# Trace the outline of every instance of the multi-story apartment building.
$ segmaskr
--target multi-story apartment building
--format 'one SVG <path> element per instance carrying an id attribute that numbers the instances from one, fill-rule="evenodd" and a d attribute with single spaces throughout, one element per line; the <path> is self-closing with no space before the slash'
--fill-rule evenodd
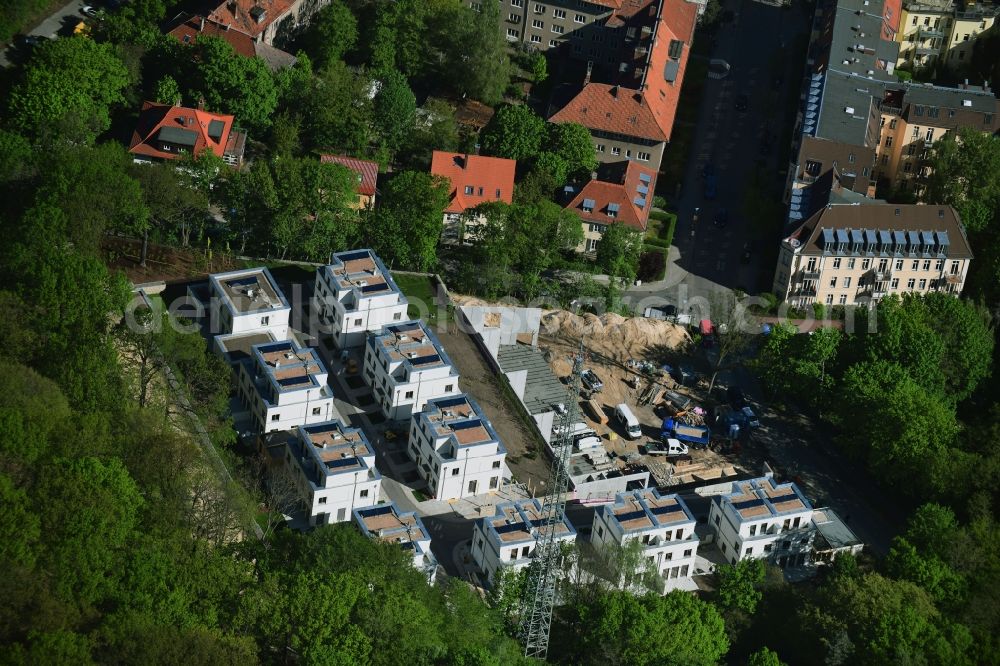
<path id="1" fill-rule="evenodd" d="M 329 264 L 317 270 L 313 298 L 323 337 L 329 333 L 336 348 L 343 349 L 364 345 L 368 332 L 379 331 L 385 325 L 406 320 L 408 302 L 375 252 L 369 249 L 360 249 L 332 254 Z"/>
<path id="2" fill-rule="evenodd" d="M 207 328 L 211 335 L 268 333 L 276 340 L 284 340 L 288 335 L 289 316 L 291 308 L 270 272 L 265 266 L 251 269 L 233 271 L 209 276 L 208 289 L 198 286 L 188 287 L 188 296 L 201 310 L 200 316 L 208 318 Z"/>
<path id="3" fill-rule="evenodd" d="M 420 411 L 429 400 L 459 394 L 458 374 L 437 338 L 421 321 L 409 321 L 386 326 L 379 332 L 368 335 L 364 359 L 364 374 L 383 413 L 391 420 L 409 420 L 414 413 Z"/>
<path id="4" fill-rule="evenodd" d="M 793 161 L 789 166 L 786 199 L 791 206 L 790 222 L 803 221 L 829 202 L 827 191 L 817 191 L 816 183 L 828 182 L 831 173 L 844 188 L 869 197 L 897 190 L 922 193 L 923 180 L 928 174 L 929 149 L 939 138 L 965 127 L 993 134 L 999 129 L 1000 102 L 990 90 L 966 85 L 952 88 L 899 81 L 894 73 L 901 45 L 894 40 L 900 28 L 901 7 L 892 0 L 828 0 L 817 7 L 808 60 L 808 71 L 792 149 Z"/>
<path id="5" fill-rule="evenodd" d="M 813 215 L 781 243 L 774 283 L 774 292 L 793 306 L 804 307 L 817 303 L 828 305 L 872 305 L 885 296 L 892 293 L 943 291 L 959 295 L 964 285 L 972 255 L 965 233 L 956 211 L 949 206 L 874 204 L 870 205 L 829 205 Z"/>
<path id="6" fill-rule="evenodd" d="M 296 57 L 289 53 L 270 45 L 251 35 L 234 28 L 229 24 L 223 24 L 201 15 L 193 15 L 183 12 L 172 20 L 172 28 L 166 33 L 183 44 L 193 46 L 199 37 L 214 37 L 225 41 L 232 46 L 235 53 L 241 56 L 251 58 L 258 57 L 265 61 L 272 70 L 276 71 L 294 65 Z"/>
<path id="7" fill-rule="evenodd" d="M 455 499 L 497 490 L 503 478 L 506 451 L 492 425 L 472 398 L 463 393 L 453 397 L 441 398 L 427 402 L 423 410 L 413 414 L 409 437 L 408 453 L 417 464 L 418 472 L 427 483 L 429 492 L 437 500 Z"/>
<path id="8" fill-rule="evenodd" d="M 271 470 L 272 474 L 284 473 L 289 475 L 298 492 L 301 505 L 311 526 L 350 521 L 356 509 L 377 505 L 380 499 L 381 477 L 375 465 L 375 451 L 360 430 L 344 426 L 341 422 L 334 420 L 310 425 L 302 425 L 279 437 L 272 437 L 269 449 L 278 448 L 272 454 L 276 464 Z"/>
<path id="9" fill-rule="evenodd" d="M 487 583 L 492 584 L 499 569 L 503 567 L 518 570 L 528 566 L 535 555 L 536 545 L 535 528 L 540 526 L 543 519 L 541 502 L 537 499 L 525 499 L 514 502 L 498 504 L 493 517 L 478 519 L 474 529 L 471 552 L 473 560 L 485 574 Z M 555 529 L 555 539 L 560 543 L 573 543 L 576 538 L 576 531 L 564 515 L 551 529 Z"/>
<path id="10" fill-rule="evenodd" d="M 367 507 L 353 509 L 354 522 L 366 537 L 386 543 L 395 544 L 405 552 L 411 555 L 413 567 L 426 575 L 429 584 L 434 582 L 438 565 L 437 561 L 431 550 L 431 536 L 418 515 L 413 512 L 400 512 L 394 503 L 390 502 Z"/>
<path id="11" fill-rule="evenodd" d="M 357 201 L 354 208 L 359 209 L 373 207 L 377 188 L 377 180 L 379 165 L 375 162 L 346 156 L 326 154 L 320 154 L 320 162 L 326 164 L 336 164 L 349 169 L 357 174 Z"/>
<path id="12" fill-rule="evenodd" d="M 713 497 L 709 512 L 709 526 L 714 532 L 717 545 L 725 557 L 732 563 L 747 559 L 766 559 L 780 566 L 800 566 L 808 562 L 815 531 L 812 521 L 813 508 L 794 483 L 778 484 L 769 476 L 746 481 L 735 482 L 730 493 Z"/>
<path id="13" fill-rule="evenodd" d="M 291 40 L 309 21 L 313 15 L 329 3 L 329 0 L 225 0 L 208 14 L 209 20 L 249 35 L 255 40 L 271 45 L 283 45 Z"/>
<path id="14" fill-rule="evenodd" d="M 590 253 L 596 251 L 598 243 L 609 225 L 620 222 L 640 232 L 645 232 L 655 190 L 656 170 L 635 160 L 628 160 L 619 162 L 601 164 L 593 179 L 579 186 L 568 186 L 564 189 L 570 201 L 564 207 L 580 217 L 584 233 L 584 239 L 576 251 Z"/>
<path id="15" fill-rule="evenodd" d="M 261 433 L 291 429 L 297 426 L 328 421 L 337 417 L 332 390 L 328 384 L 328 373 L 315 349 L 299 347 L 293 340 L 254 345 L 251 349 L 250 357 L 238 363 L 237 394 L 241 402 L 249 408 L 255 429 Z"/>
<path id="16" fill-rule="evenodd" d="M 900 27 L 895 37 L 900 46 L 897 66 L 905 66 L 918 69 L 941 64 L 951 67 L 960 66 L 971 60 L 971 50 L 977 38 L 993 27 L 999 10 L 996 6 L 971 3 L 960 4 L 949 0 L 923 0 L 919 2 L 905 2 L 902 7 Z"/>
<path id="17" fill-rule="evenodd" d="M 676 495 L 660 496 L 656 489 L 651 488 L 618 494 L 613 504 L 600 505 L 595 512 L 591 537 L 592 543 L 598 548 L 613 544 L 623 546 L 636 539 L 641 542 L 643 555 L 651 562 L 658 574 L 663 577 L 667 590 L 676 588 L 693 575 L 699 539 L 695 533 L 695 518 L 681 498 Z"/>
<path id="18" fill-rule="evenodd" d="M 443 240 L 452 243 L 466 243 L 476 239 L 478 226 L 484 221 L 481 217 L 466 212 L 482 203 L 493 202 L 512 203 L 513 196 L 516 161 L 502 158 L 438 151 L 433 151 L 430 171 L 434 175 L 448 179 L 450 183 L 449 202 L 444 212 Z"/>

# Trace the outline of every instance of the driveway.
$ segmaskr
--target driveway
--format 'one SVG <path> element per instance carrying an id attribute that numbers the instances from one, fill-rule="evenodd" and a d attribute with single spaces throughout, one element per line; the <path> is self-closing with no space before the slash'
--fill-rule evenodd
<path id="1" fill-rule="evenodd" d="M 76 22 L 84 18 L 80 11 L 86 3 L 82 0 L 72 0 L 45 19 L 37 26 L 28 32 L 29 35 L 54 38 L 60 33 L 65 34 L 72 29 Z M 19 39 L 15 38 L 14 42 L 0 53 L 0 66 L 7 67 L 10 63 L 10 58 L 16 59 L 18 55 L 25 56 L 24 47 L 17 44 Z"/>
<path id="2" fill-rule="evenodd" d="M 794 120 L 787 113 L 787 95 L 798 95 L 801 66 L 788 48 L 809 33 L 809 19 L 801 9 L 785 9 L 751 0 L 723 0 L 723 8 L 733 12 L 733 21 L 718 28 L 709 58 L 725 60 L 731 67 L 726 78 L 706 80 L 691 152 L 676 202 L 678 220 L 667 280 L 631 289 L 628 295 L 634 301 L 651 297 L 675 304 L 683 312 L 691 299 L 708 298 L 716 291 L 738 288 L 753 294 L 769 287 L 759 279 L 766 272 L 767 248 L 776 246 L 778 238 L 762 237 L 761 231 L 752 229 L 744 210 L 745 189 L 759 171 L 765 189 L 777 199 L 784 181 L 784 164 L 778 164 L 784 127 Z M 710 163 L 717 189 L 714 199 L 706 199 L 704 169 Z M 719 210 L 726 209 L 729 217 L 723 227 L 714 225 Z M 755 246 L 748 264 L 741 260 L 746 242 Z M 766 136 L 771 142 L 767 152 L 762 147 Z M 745 110 L 737 110 L 737 101 L 745 102 Z"/>

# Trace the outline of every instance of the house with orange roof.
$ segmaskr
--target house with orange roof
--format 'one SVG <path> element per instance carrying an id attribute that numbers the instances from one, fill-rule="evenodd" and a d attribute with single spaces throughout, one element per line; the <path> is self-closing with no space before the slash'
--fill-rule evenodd
<path id="1" fill-rule="evenodd" d="M 244 33 L 266 44 L 285 43 L 322 8 L 328 4 L 330 0 L 225 0 L 211 11 L 207 18 L 216 23 Z"/>
<path id="2" fill-rule="evenodd" d="M 655 190 L 656 172 L 654 168 L 634 160 L 625 160 L 620 162 L 600 164 L 594 178 L 580 186 L 570 185 L 564 189 L 569 200 L 565 207 L 580 217 L 585 238 L 576 251 L 590 253 L 595 251 L 600 240 L 609 225 L 620 222 L 641 232 L 645 232 Z"/>
<path id="3" fill-rule="evenodd" d="M 508 159 L 450 152 L 434 151 L 432 156 L 431 173 L 446 178 L 450 181 L 449 203 L 445 210 L 443 240 L 447 242 L 468 242 L 474 238 L 476 227 L 484 222 L 481 216 L 469 216 L 466 212 L 482 203 L 499 201 L 512 204 L 516 161 Z"/>
<path id="4" fill-rule="evenodd" d="M 377 180 L 379 165 L 374 162 L 340 155 L 320 154 L 320 163 L 338 164 L 345 167 L 356 173 L 358 181 L 357 194 L 358 198 L 357 205 L 353 208 L 359 209 L 366 208 L 374 205 L 374 200 L 377 190 Z"/>
<path id="5" fill-rule="evenodd" d="M 216 37 L 229 43 L 237 54 L 249 58 L 258 57 L 264 60 L 272 71 L 292 66 L 296 60 L 294 56 L 232 26 L 204 16 L 181 13 L 173 20 L 173 27 L 166 33 L 184 44 L 193 44 L 199 36 L 207 36 Z"/>
<path id="6" fill-rule="evenodd" d="M 143 106 L 128 149 L 136 163 L 179 159 L 184 153 L 199 155 L 206 151 L 210 151 L 231 166 L 239 166 L 243 158 L 247 134 L 236 129 L 234 116 L 174 105 L 156 103 L 147 101 Z"/>

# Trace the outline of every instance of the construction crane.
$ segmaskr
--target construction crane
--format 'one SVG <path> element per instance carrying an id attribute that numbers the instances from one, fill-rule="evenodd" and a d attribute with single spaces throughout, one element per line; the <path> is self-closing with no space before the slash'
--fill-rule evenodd
<path id="1" fill-rule="evenodd" d="M 556 584 L 561 561 L 560 543 L 556 538 L 556 528 L 564 518 L 565 502 L 568 485 L 568 473 L 567 462 L 573 447 L 573 426 L 578 419 L 578 406 L 577 401 L 581 388 L 581 376 L 583 368 L 584 349 L 582 339 L 579 354 L 574 358 L 572 380 L 564 409 L 561 413 L 554 434 L 554 457 L 546 487 L 548 492 L 543 502 L 540 519 L 532 525 L 532 535 L 536 542 L 535 561 L 528 571 L 528 577 L 521 605 L 520 639 L 525 649 L 525 656 L 544 660 L 547 655 L 553 609 L 556 601 Z"/>

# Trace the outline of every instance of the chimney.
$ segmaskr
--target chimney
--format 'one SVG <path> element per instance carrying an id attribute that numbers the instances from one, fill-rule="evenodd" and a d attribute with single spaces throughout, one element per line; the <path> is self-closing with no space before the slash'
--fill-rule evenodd
<path id="1" fill-rule="evenodd" d="M 611 92 L 610 90 L 612 96 L 617 98 L 618 94 L 618 85 L 614 85 L 613 87 L 612 85 Z"/>
<path id="2" fill-rule="evenodd" d="M 201 17 L 200 18 L 200 23 L 199 32 L 203 32 L 204 31 L 205 23 L 205 17 L 203 16 Z"/>
<path id="3" fill-rule="evenodd" d="M 591 80 L 591 77 L 593 65 L 593 61 L 589 60 L 587 63 L 586 73 L 583 84 L 585 86 L 589 84 Z"/>
<path id="4" fill-rule="evenodd" d="M 203 96 L 200 96 L 197 104 L 197 108 L 200 112 L 205 110 L 205 100 Z"/>

